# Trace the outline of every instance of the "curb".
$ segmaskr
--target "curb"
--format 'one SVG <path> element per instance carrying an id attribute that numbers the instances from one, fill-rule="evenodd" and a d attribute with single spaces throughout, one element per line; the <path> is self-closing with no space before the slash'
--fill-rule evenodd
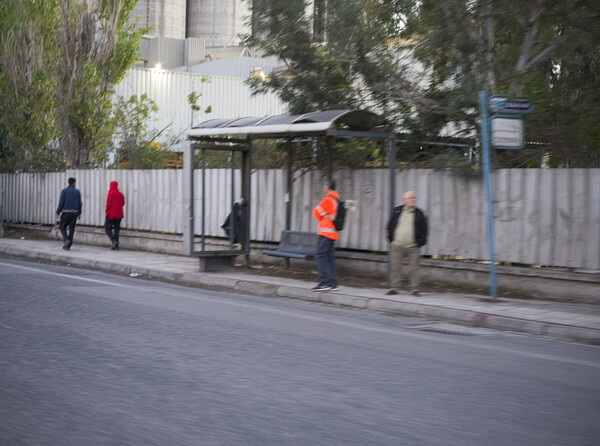
<path id="1" fill-rule="evenodd" d="M 389 314 L 452 322 L 464 325 L 543 336 L 596 345 L 600 345 L 600 330 L 555 323 L 535 321 L 514 317 L 483 313 L 479 311 L 455 309 L 431 305 L 344 294 L 339 292 L 327 292 L 315 293 L 309 289 L 254 281 L 212 276 L 204 273 L 178 273 L 149 268 L 135 267 L 131 265 L 113 262 L 99 262 L 94 260 L 69 257 L 65 255 L 34 252 L 8 247 L 0 248 L 0 254 L 26 259 L 55 263 L 63 265 L 94 269 L 102 272 L 126 274 L 139 273 L 151 278 L 202 288 L 221 288 L 266 297 L 288 298 L 358 309 L 365 309 Z"/>

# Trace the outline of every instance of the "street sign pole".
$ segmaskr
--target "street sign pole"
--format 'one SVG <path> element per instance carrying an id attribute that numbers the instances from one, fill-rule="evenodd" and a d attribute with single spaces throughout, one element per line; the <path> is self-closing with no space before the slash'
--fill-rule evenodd
<path id="1" fill-rule="evenodd" d="M 497 283 L 495 257 L 494 227 L 493 220 L 493 208 L 490 167 L 490 134 L 487 98 L 486 93 L 482 91 L 479 94 L 479 100 L 482 122 L 482 146 L 483 168 L 487 207 L 487 217 L 488 241 L 490 256 L 490 292 L 493 303 L 497 298 Z"/>

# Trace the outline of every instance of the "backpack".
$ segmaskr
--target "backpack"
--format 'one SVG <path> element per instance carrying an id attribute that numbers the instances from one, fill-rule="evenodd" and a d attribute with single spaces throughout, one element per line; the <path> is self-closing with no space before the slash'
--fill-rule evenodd
<path id="1" fill-rule="evenodd" d="M 344 201 L 338 201 L 338 203 L 337 212 L 334 221 L 333 219 L 333 224 L 336 230 L 339 231 L 343 230 L 344 225 L 345 221 L 346 210 L 345 206 Z"/>

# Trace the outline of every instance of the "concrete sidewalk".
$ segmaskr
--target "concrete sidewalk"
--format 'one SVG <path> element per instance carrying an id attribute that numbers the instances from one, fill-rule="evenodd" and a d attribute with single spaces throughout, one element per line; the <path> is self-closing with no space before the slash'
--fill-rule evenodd
<path id="1" fill-rule="evenodd" d="M 49 262 L 110 272 L 170 281 L 184 285 L 211 288 L 218 288 L 270 297 L 292 298 L 408 316 L 413 316 L 496 329 L 548 336 L 569 340 L 600 345 L 600 306 L 596 305 L 542 301 L 506 299 L 493 303 L 479 295 L 457 294 L 452 293 L 440 294 L 425 293 L 418 297 L 406 294 L 388 297 L 383 289 L 366 289 L 347 287 L 342 284 L 339 291 L 317 293 L 310 290 L 314 283 L 281 277 L 266 276 L 237 271 L 231 268 L 217 272 L 199 272 L 199 262 L 197 258 L 129 250 L 112 251 L 105 247 L 75 244 L 69 252 L 62 249 L 62 242 L 54 240 L 29 240 L 0 238 L 0 256 L 9 256 L 36 261 Z"/>

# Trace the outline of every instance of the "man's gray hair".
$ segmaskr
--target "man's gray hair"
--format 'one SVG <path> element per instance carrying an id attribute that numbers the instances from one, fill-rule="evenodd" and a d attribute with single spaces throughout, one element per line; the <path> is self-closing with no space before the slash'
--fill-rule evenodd
<path id="1" fill-rule="evenodd" d="M 326 179 L 324 184 L 330 188 L 332 190 L 336 190 L 336 184 L 334 180 L 330 179 Z"/>

